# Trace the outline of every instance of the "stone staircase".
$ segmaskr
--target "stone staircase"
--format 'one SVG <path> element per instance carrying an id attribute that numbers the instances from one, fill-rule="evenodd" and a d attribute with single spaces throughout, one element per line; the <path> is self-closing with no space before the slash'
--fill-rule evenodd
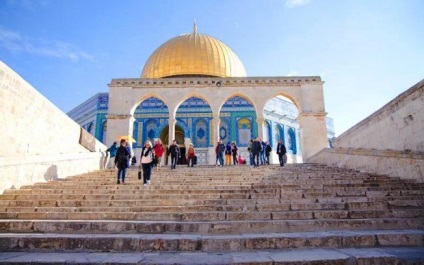
<path id="1" fill-rule="evenodd" d="M 135 264 L 379 264 L 424 264 L 424 184 L 383 176 L 377 176 L 344 169 L 326 167 L 313 164 L 298 164 L 283 167 L 266 166 L 255 169 L 248 166 L 180 168 L 171 171 L 167 167 L 158 172 L 154 171 L 151 185 L 145 186 L 137 179 L 137 169 L 130 169 L 125 185 L 116 185 L 116 171 L 101 171 L 68 178 L 64 180 L 25 186 L 18 190 L 6 190 L 0 200 L 0 264 Z"/>

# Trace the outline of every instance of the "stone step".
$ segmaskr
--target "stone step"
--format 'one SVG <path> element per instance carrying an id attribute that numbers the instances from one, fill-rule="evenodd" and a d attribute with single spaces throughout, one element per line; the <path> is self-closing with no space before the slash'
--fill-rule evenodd
<path id="1" fill-rule="evenodd" d="M 283 211 L 330 210 L 346 210 L 350 212 L 359 211 L 366 211 L 378 209 L 388 213 L 387 202 L 360 202 L 338 203 L 308 203 L 286 202 L 278 202 L 282 200 L 276 200 L 276 203 L 270 200 L 266 203 L 258 203 L 254 201 L 244 203 L 242 199 L 235 203 L 228 203 L 224 201 L 221 204 L 216 201 L 211 204 L 192 204 L 168 205 L 163 201 L 149 201 L 131 200 L 119 201 L 121 200 L 101 201 L 96 200 L 90 201 L 80 201 L 76 200 L 67 202 L 59 201 L 54 205 L 54 201 L 50 201 L 52 206 L 46 203 L 37 204 L 37 201 L 22 201 L 28 205 L 20 205 L 18 204 L 6 206 L 0 206 L 0 212 L 89 212 L 94 211 L 127 212 L 162 212 L 179 211 L 183 212 L 190 211 L 197 211 L 201 212 L 208 211 Z M 424 210 L 419 203 L 407 204 L 407 207 L 390 207 L 393 212 L 400 209 L 407 210 Z M 132 202 L 139 206 L 130 206 Z M 12 203 L 17 201 L 9 201 Z M 114 205 L 119 203 L 119 206 Z M 206 203 L 206 201 L 201 202 Z"/>
<path id="2" fill-rule="evenodd" d="M 424 247 L 424 230 L 368 230 L 366 231 L 337 231 L 315 232 L 281 233 L 251 234 L 219 235 L 184 234 L 54 234 L 46 233 L 16 234 L 10 233 L 0 234 L 0 251 L 66 251 L 113 252 L 134 252 L 181 251 L 204 251 L 208 252 L 221 251 L 235 251 L 276 249 L 309 248 L 388 247 Z"/>
<path id="3" fill-rule="evenodd" d="M 147 264 L 188 264 L 192 265 L 205 264 L 225 264 L 242 265 L 251 264 L 272 265 L 276 264 L 283 265 L 309 265 L 326 264 L 349 265 L 380 265 L 403 264 L 424 264 L 424 247 L 381 247 L 379 248 L 368 248 L 354 249 L 350 248 L 330 249 L 325 248 L 305 249 L 274 250 L 220 252 L 192 252 L 188 251 L 176 253 L 172 252 L 136 253 L 115 252 L 113 253 L 90 253 L 84 252 L 68 253 L 46 252 L 41 253 L 25 252 L 10 252 L 0 253 L 0 264 Z"/>
<path id="4" fill-rule="evenodd" d="M 354 230 L 377 229 L 382 230 L 405 229 L 424 229 L 424 217 L 419 218 L 386 218 L 364 219 L 337 219 L 305 220 L 253 220 L 209 221 L 197 222 L 189 220 L 185 221 L 156 221 L 100 220 L 19 220 L 15 219 L 5 220 L 0 220 L 0 233 L 63 233 L 82 234 L 105 233 L 103 234 L 129 233 L 133 234 L 142 233 L 157 233 L 178 234 L 182 233 L 221 234 L 262 233 L 303 232 L 335 230 Z"/>
<path id="5" fill-rule="evenodd" d="M 411 218 L 420 218 L 424 216 L 424 210 L 420 209 L 403 210 L 399 211 L 395 210 L 389 210 L 391 211 L 370 209 L 366 211 L 362 210 L 351 211 L 345 210 L 300 210 L 296 211 L 292 210 L 268 211 L 244 211 L 247 207 L 240 211 L 215 211 L 212 209 L 209 211 L 196 211 L 192 209 L 185 211 L 162 211 L 158 212 L 136 211 L 130 211 L 130 207 L 127 211 L 114 211 L 110 208 L 105 211 L 55 211 L 48 212 L 40 211 L 30 211 L 0 212 L 0 219 L 50 219 L 89 220 L 93 219 L 106 220 L 116 220 L 177 221 L 186 220 L 197 221 L 252 220 L 297 220 L 320 219 L 357 219 L 380 218 L 396 218 L 400 217 Z"/>
<path id="6" fill-rule="evenodd" d="M 145 206 L 147 207 L 172 206 L 223 206 L 227 205 L 236 206 L 258 206 L 253 210 L 265 210 L 267 205 L 270 209 L 303 210 L 326 209 L 364 210 L 371 209 L 418 209 L 422 208 L 422 201 L 404 200 L 386 200 L 379 198 L 365 198 L 361 197 L 357 198 L 296 198 L 296 197 L 288 199 L 275 196 L 270 197 L 259 194 L 256 196 L 242 196 L 242 199 L 237 196 L 219 196 L 216 198 L 208 196 L 196 198 L 197 196 L 184 199 L 174 196 L 154 196 L 132 195 L 112 196 L 104 197 L 103 200 L 95 199 L 89 199 L 77 196 L 73 199 L 63 200 L 60 199 L 44 200 L 32 198 L 25 200 L 0 200 L 0 209 L 9 209 L 25 207 L 34 207 L 38 209 L 45 207 L 137 207 Z"/>

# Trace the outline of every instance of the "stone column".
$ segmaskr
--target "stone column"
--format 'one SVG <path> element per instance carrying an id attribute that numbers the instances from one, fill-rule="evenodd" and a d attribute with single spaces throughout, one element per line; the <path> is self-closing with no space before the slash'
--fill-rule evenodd
<path id="1" fill-rule="evenodd" d="M 263 124 L 265 119 L 263 117 L 259 117 L 259 115 L 256 120 L 257 124 L 258 131 L 258 135 L 257 136 L 263 139 L 264 139 L 263 134 Z"/>
<path id="2" fill-rule="evenodd" d="M 220 120 L 219 116 L 214 116 L 212 120 L 212 133 L 211 137 L 213 141 L 213 145 L 214 147 L 219 140 L 219 132 Z"/>
<path id="3" fill-rule="evenodd" d="M 169 115 L 169 122 L 168 120 L 169 128 L 169 132 L 168 145 L 170 145 L 175 138 L 175 130 L 176 120 L 175 116 L 171 115 Z"/>
<path id="4" fill-rule="evenodd" d="M 327 147 L 327 140 L 326 117 L 326 113 L 300 113 L 298 119 L 300 128 L 300 132 L 302 151 L 303 161 L 307 162 L 309 157 L 310 157 L 321 150 Z"/>
<path id="5" fill-rule="evenodd" d="M 107 115 L 107 128 L 106 145 L 109 146 L 114 142 L 117 141 L 116 137 L 124 135 L 128 135 L 132 136 L 133 134 L 133 127 L 135 119 L 134 119 L 132 115 L 119 115 L 109 114 L 111 115 Z"/>

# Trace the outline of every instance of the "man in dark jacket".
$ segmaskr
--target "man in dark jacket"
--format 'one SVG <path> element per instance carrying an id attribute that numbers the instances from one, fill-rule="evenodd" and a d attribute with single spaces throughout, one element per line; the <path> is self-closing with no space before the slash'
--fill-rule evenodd
<path id="1" fill-rule="evenodd" d="M 217 150 L 217 153 L 221 168 L 222 166 L 223 168 L 224 162 L 223 156 L 225 149 L 226 151 L 226 148 L 224 144 L 223 145 L 222 140 L 219 140 L 216 150 Z"/>
<path id="2" fill-rule="evenodd" d="M 265 150 L 266 160 L 266 164 L 269 165 L 270 163 L 270 154 L 272 150 L 272 148 L 268 142 L 269 141 L 265 141 L 266 145 Z"/>
<path id="3" fill-rule="evenodd" d="M 174 140 L 173 141 L 169 148 L 169 151 L 171 155 L 171 169 L 176 169 L 177 159 L 179 158 L 180 154 L 180 150 L 177 144 L 177 142 L 178 141 Z"/>
<path id="4" fill-rule="evenodd" d="M 254 164 L 254 168 L 260 167 L 259 166 L 259 157 L 260 153 L 262 150 L 262 145 L 260 140 L 257 136 L 253 142 L 252 147 L 253 160 Z"/>
<path id="5" fill-rule="evenodd" d="M 279 158 L 280 166 L 283 167 L 284 165 L 284 156 L 286 153 L 286 148 L 284 144 L 283 144 L 281 139 L 280 139 L 277 146 L 277 153 Z"/>

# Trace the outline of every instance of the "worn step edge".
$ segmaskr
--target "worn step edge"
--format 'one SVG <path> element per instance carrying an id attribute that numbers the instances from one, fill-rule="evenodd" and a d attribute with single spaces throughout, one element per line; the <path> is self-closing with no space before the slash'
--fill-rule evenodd
<path id="1" fill-rule="evenodd" d="M 408 219 L 403 218 L 399 219 L 379 219 L 355 219 L 347 220 L 333 219 L 311 220 L 283 220 L 261 221 L 248 220 L 246 221 L 211 221 L 207 222 L 183 221 L 140 221 L 98 220 L 22 220 L 18 219 L 8 220 L 0 220 L 0 233 L 106 233 L 110 234 L 123 233 L 188 233 L 215 234 L 233 234 L 242 233 L 246 231 L 250 233 L 265 232 L 305 232 L 333 230 L 353 230 L 376 229 L 384 230 L 403 229 L 424 229 L 424 218 Z"/>
<path id="2" fill-rule="evenodd" d="M 153 253 L 89 253 L 85 252 L 77 253 L 59 253 L 55 252 L 37 253 L 14 252 L 4 253 L 0 253 L 0 264 L 109 264 L 233 264 L 235 265 L 250 264 L 275 265 L 324 264 L 357 265 L 394 264 L 404 263 L 413 264 L 424 264 L 424 248 L 369 248 L 357 249 L 347 248 L 345 249 L 307 249 L 254 251 L 234 252 L 195 252 L 187 252 L 171 253 L 167 252 Z"/>
<path id="3" fill-rule="evenodd" d="M 314 232 L 281 233 L 222 235 L 178 234 L 107 234 L 36 234 L 0 234 L 0 251 L 49 251 L 53 250 L 74 251 L 113 252 L 166 251 L 233 251 L 275 249 L 306 248 L 337 248 L 360 247 L 424 247 L 424 230 L 382 230 L 348 231 Z"/>

